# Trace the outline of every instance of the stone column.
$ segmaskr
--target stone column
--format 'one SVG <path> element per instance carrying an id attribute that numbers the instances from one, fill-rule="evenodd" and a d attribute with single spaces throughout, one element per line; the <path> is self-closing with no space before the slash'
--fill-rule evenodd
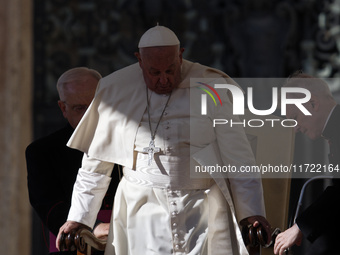
<path id="1" fill-rule="evenodd" d="M 31 239 L 30 232 L 30 208 L 28 197 L 26 175 L 26 167 L 24 154 L 25 148 L 31 140 L 31 115 L 31 96 L 33 63 L 32 58 L 32 35 L 33 31 L 32 26 L 32 0 L 0 0 L 0 102 L 1 106 L 0 123 L 0 245 L 1 254 L 14 255 L 18 254 L 23 255 L 29 255 Z"/>

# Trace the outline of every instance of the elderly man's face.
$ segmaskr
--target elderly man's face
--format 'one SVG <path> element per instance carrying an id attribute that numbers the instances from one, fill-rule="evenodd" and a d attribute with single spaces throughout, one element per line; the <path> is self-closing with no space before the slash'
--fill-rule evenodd
<path id="1" fill-rule="evenodd" d="M 77 126 L 91 102 L 95 94 L 96 88 L 99 81 L 92 76 L 88 75 L 83 82 L 71 82 L 67 84 L 61 96 L 61 100 L 58 101 L 58 104 L 64 116 L 68 121 L 73 128 Z"/>
<path id="2" fill-rule="evenodd" d="M 166 94 L 177 88 L 181 81 L 181 74 L 182 54 L 184 49 L 179 50 L 178 46 L 164 46 L 162 47 L 156 47 L 142 48 L 140 52 L 135 54 L 139 61 L 140 65 L 142 69 L 145 82 L 149 89 L 159 94 Z"/>
<path id="3" fill-rule="evenodd" d="M 289 119 L 294 119 L 296 120 L 298 124 L 295 128 L 295 132 L 300 132 L 306 135 L 311 139 L 314 140 L 320 138 L 322 133 L 323 125 L 324 124 L 319 121 L 318 120 L 318 113 L 314 111 L 314 109 L 313 105 L 309 102 L 303 105 L 307 108 L 306 109 L 313 115 L 305 115 L 294 105 L 287 105 L 286 112 L 286 117 Z"/>

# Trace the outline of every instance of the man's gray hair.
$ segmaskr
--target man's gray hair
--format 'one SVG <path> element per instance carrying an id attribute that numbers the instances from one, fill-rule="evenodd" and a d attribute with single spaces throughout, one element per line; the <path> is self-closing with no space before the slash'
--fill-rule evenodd
<path id="1" fill-rule="evenodd" d="M 318 96 L 324 97 L 333 98 L 333 97 L 330 90 L 328 85 L 324 80 L 320 79 L 299 71 L 300 72 L 296 72 L 289 77 L 287 81 L 284 85 L 283 87 L 297 87 L 304 88 L 310 91 L 310 93 L 315 95 Z M 299 97 L 299 93 L 289 93 L 290 97 Z"/>
<path id="2" fill-rule="evenodd" d="M 68 70 L 61 75 L 57 82 L 57 89 L 60 97 L 61 93 L 62 94 L 64 87 L 67 83 L 74 82 L 82 82 L 86 80 L 86 76 L 92 76 L 99 81 L 102 77 L 100 73 L 94 69 L 90 69 L 86 67 L 77 67 Z"/>

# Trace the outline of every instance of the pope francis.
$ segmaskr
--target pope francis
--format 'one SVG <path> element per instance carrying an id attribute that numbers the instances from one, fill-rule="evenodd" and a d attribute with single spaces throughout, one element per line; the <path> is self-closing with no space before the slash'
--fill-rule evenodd
<path id="1" fill-rule="evenodd" d="M 190 82 L 190 78 L 224 79 L 230 79 L 226 74 L 218 70 L 182 59 L 183 50 L 176 35 L 168 28 L 157 25 L 144 33 L 139 42 L 139 52 L 135 53 L 138 63 L 119 70 L 101 79 L 94 99 L 67 145 L 84 152 L 83 160 L 73 189 L 72 204 L 67 221 L 60 229 L 56 244 L 58 248 L 61 232 L 67 233 L 82 224 L 92 227 L 109 183 L 113 164 L 119 164 L 123 166 L 124 175 L 116 192 L 109 234 L 105 254 L 129 255 L 202 254 L 216 255 L 221 254 L 248 254 L 239 229 L 240 222 L 257 226 L 261 224 L 269 234 L 270 226 L 265 217 L 261 180 L 252 176 L 225 176 L 203 175 L 199 178 L 193 178 L 190 173 L 191 166 L 215 164 L 241 166 L 255 164 L 252 151 L 242 128 L 213 126 L 211 117 L 205 117 L 199 112 L 190 112 L 190 93 L 197 93 L 201 90 L 194 88 L 199 84 Z M 221 107 L 207 106 L 207 110 L 212 118 L 239 120 L 232 114 L 232 104 L 228 94 L 221 95 Z M 197 121 L 198 131 L 191 129 L 192 121 Z"/>

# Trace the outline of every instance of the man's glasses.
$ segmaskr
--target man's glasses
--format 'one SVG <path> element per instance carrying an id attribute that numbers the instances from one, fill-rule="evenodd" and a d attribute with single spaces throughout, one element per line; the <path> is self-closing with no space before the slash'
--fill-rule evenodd
<path id="1" fill-rule="evenodd" d="M 73 111 L 79 113 L 85 112 L 87 110 L 88 106 L 89 105 L 75 104 L 69 104 L 65 101 L 61 101 L 66 105 Z"/>

